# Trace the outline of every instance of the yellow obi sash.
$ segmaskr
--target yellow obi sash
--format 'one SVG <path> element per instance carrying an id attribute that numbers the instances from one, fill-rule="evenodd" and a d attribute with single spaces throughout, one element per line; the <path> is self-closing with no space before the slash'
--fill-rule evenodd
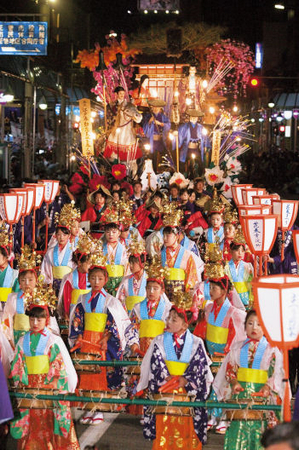
<path id="1" fill-rule="evenodd" d="M 104 332 L 106 325 L 107 318 L 107 314 L 101 313 L 86 313 L 84 314 L 85 326 L 85 330 L 87 331 Z"/>
<path id="2" fill-rule="evenodd" d="M 61 280 L 64 276 L 71 272 L 72 272 L 72 268 L 68 266 L 52 266 L 52 268 L 53 278 Z"/>
<path id="3" fill-rule="evenodd" d="M 26 363 L 29 375 L 39 374 L 43 374 L 48 373 L 49 369 L 49 357 L 46 355 L 40 355 L 36 356 L 25 356 Z"/>
<path id="4" fill-rule="evenodd" d="M 185 271 L 183 269 L 177 268 L 169 268 L 168 271 L 167 275 L 165 277 L 166 280 L 171 281 L 184 281 L 186 277 L 185 275 Z"/>
<path id="5" fill-rule="evenodd" d="M 29 331 L 30 327 L 29 318 L 30 317 L 25 314 L 15 314 L 14 318 L 14 322 L 13 326 L 14 330 L 19 331 Z"/>
<path id="6" fill-rule="evenodd" d="M 189 364 L 176 361 L 173 361 L 165 360 L 166 365 L 169 372 L 171 376 L 182 376 L 187 368 Z"/>
<path id="7" fill-rule="evenodd" d="M 153 338 L 163 333 L 164 332 L 165 324 L 163 321 L 152 319 L 144 319 L 146 320 L 141 320 L 140 324 L 139 335 L 140 338 L 146 337 Z"/>
<path id="8" fill-rule="evenodd" d="M 228 328 L 225 328 L 212 325 L 208 323 L 207 322 L 207 327 L 206 340 L 219 344 L 225 344 L 227 343 L 228 333 Z"/>
<path id="9" fill-rule="evenodd" d="M 247 283 L 243 281 L 244 282 L 235 282 L 233 283 L 235 288 L 236 288 L 237 293 L 244 293 L 248 292 L 248 288 Z"/>
<path id="10" fill-rule="evenodd" d="M 264 384 L 267 382 L 268 378 L 268 372 L 264 370 L 247 368 L 241 368 L 241 366 L 238 370 L 237 375 L 237 380 L 241 382 L 248 382 L 255 383 Z"/>
<path id="11" fill-rule="evenodd" d="M 135 305 L 135 304 L 139 303 L 144 300 L 145 297 L 143 296 L 139 296 L 135 295 L 137 296 L 127 296 L 125 301 L 126 305 L 128 311 L 131 311 Z"/>
<path id="12" fill-rule="evenodd" d="M 120 277 L 124 276 L 124 266 L 120 265 L 107 265 L 106 267 L 108 274 L 108 276 L 113 278 Z"/>
<path id="13" fill-rule="evenodd" d="M 80 295 L 82 295 L 86 294 L 90 292 L 90 289 L 74 289 L 72 290 L 71 299 L 71 304 L 76 305 L 77 303 L 77 301 Z"/>
<path id="14" fill-rule="evenodd" d="M 0 287 L 0 302 L 6 302 L 7 300 L 8 295 L 13 292 L 11 287 L 10 288 L 4 287 Z"/>

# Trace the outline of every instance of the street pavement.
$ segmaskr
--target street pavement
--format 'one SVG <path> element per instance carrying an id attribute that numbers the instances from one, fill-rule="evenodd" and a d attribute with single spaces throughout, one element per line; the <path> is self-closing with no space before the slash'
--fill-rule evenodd
<path id="1" fill-rule="evenodd" d="M 79 419 L 82 415 L 82 411 L 73 408 L 72 415 L 75 422 L 75 426 L 80 445 L 80 449 L 84 450 L 87 445 L 96 445 L 97 450 L 150 450 L 152 447 L 152 442 L 148 441 L 143 438 L 142 429 L 138 417 L 129 414 L 121 413 L 120 414 L 108 413 L 104 413 L 104 422 L 95 426 L 88 426 L 79 424 Z M 204 450 L 219 450 L 223 449 L 224 441 L 224 437 L 217 435 L 213 432 L 209 432 L 207 445 L 204 446 Z M 17 450 L 16 441 L 10 438 L 9 439 L 6 450 Z"/>

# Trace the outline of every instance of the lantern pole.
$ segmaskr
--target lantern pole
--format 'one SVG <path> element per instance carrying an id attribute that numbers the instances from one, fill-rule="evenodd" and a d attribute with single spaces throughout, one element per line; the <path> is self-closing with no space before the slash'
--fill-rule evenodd
<path id="1" fill-rule="evenodd" d="M 285 236 L 285 232 L 286 231 L 282 230 L 282 240 L 281 255 L 281 261 L 285 260 L 284 259 L 284 252 Z"/>
<path id="2" fill-rule="evenodd" d="M 49 224 L 48 220 L 49 216 L 48 213 L 49 209 L 49 205 L 47 201 L 46 206 L 46 225 L 45 242 L 45 252 L 47 251 L 48 245 L 48 230 Z"/>
<path id="3" fill-rule="evenodd" d="M 24 246 L 24 221 L 25 217 L 26 216 L 22 215 L 21 222 L 21 247 L 23 250 Z"/>
<path id="4" fill-rule="evenodd" d="M 283 381 L 285 385 L 284 395 L 283 408 L 283 415 L 284 421 L 289 422 L 291 421 L 291 409 L 290 402 L 289 379 L 289 362 L 288 349 L 284 348 L 283 352 L 283 356 L 284 366 L 285 377 Z"/>

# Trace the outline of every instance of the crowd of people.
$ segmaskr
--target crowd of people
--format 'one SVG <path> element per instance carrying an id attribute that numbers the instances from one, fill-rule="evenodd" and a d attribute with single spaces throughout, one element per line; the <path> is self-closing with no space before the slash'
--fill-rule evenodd
<path id="1" fill-rule="evenodd" d="M 167 191 L 142 191 L 142 183 L 136 179 L 128 191 L 115 182 L 109 191 L 103 184 L 87 196 L 85 211 L 75 208 L 75 199 L 66 186 L 59 191 L 49 210 L 43 205 L 36 213 L 34 228 L 31 216 L 26 216 L 24 226 L 14 225 L 12 240 L 7 225 L 2 221 L 0 233 L 0 289 L 1 311 L 0 346 L 0 381 L 2 389 L 0 400 L 0 421 L 3 443 L 8 430 L 17 442 L 18 449 L 79 449 L 70 406 L 82 407 L 81 423 L 87 426 L 102 424 L 108 407 L 103 404 L 80 402 L 80 396 L 98 395 L 119 398 L 121 392 L 131 399 L 167 399 L 169 406 L 119 406 L 118 410 L 138 415 L 143 427 L 144 437 L 153 441 L 153 449 L 200 448 L 206 443 L 209 429 L 225 435 L 224 448 L 258 450 L 272 445 L 271 434 L 261 439 L 265 429 L 274 427 L 283 419 L 278 411 L 209 409 L 202 407 L 172 407 L 171 401 L 207 401 L 280 405 L 284 396 L 284 375 L 282 354 L 268 343 L 255 310 L 251 284 L 254 258 L 248 249 L 234 206 L 214 191 L 212 195 L 205 191 L 204 179 L 198 177 L 186 189 L 172 183 Z M 267 263 L 271 273 L 298 273 L 290 231 L 285 242 L 285 260 L 280 259 L 281 240 L 279 236 Z M 35 398 L 35 393 L 77 393 L 78 401 L 75 406 L 62 399 L 47 402 Z M 290 390 L 296 395 L 299 373 L 298 348 L 290 354 Z M 32 400 L 17 399 L 18 407 L 13 412 L 6 387 L 13 391 L 32 393 Z M 133 370 L 119 366 L 99 366 L 98 361 L 143 361 Z M 299 448 L 290 433 L 289 448 Z M 293 418 L 299 419 L 298 399 Z M 85 360 L 94 361 L 93 365 L 83 365 Z"/>

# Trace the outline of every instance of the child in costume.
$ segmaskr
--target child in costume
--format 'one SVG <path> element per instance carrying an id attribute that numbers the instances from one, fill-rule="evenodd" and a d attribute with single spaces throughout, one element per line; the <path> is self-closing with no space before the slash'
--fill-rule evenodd
<path id="1" fill-rule="evenodd" d="M 145 238 L 155 230 L 160 230 L 163 224 L 162 221 L 162 213 L 163 209 L 160 202 L 157 198 L 153 196 L 150 200 L 146 202 L 147 203 L 139 208 L 140 210 L 141 208 L 140 215 L 136 214 L 136 220 L 139 221 L 137 227 L 141 237 Z"/>
<path id="2" fill-rule="evenodd" d="M 174 298 L 175 306 L 172 307 L 166 323 L 167 324 L 165 332 L 154 339 L 145 355 L 141 368 L 141 379 L 136 390 L 141 391 L 147 388 L 150 395 L 158 394 L 160 392 L 186 394 L 194 395 L 196 401 L 203 401 L 208 397 L 209 387 L 213 379 L 209 367 L 210 361 L 206 354 L 202 340 L 191 334 L 188 328 L 192 315 L 188 309 L 189 305 L 181 292 L 180 298 Z M 154 414 L 149 408 L 145 406 L 144 423 L 144 438 L 153 440 L 153 450 L 163 448 L 169 450 L 179 448 L 192 449 L 202 449 L 202 443 L 206 443 L 207 414 L 205 408 L 194 408 L 194 416 L 190 416 Z"/>
<path id="3" fill-rule="evenodd" d="M 246 339 L 232 345 L 216 377 L 213 385 L 219 401 L 228 400 L 232 398 L 240 402 L 244 399 L 251 399 L 256 395 L 264 399 L 264 404 L 270 397 L 270 404 L 276 403 L 284 396 L 283 380 L 284 376 L 282 355 L 277 348 L 272 348 L 263 335 L 263 331 L 255 311 L 251 310 L 247 314 L 245 322 Z M 269 426 L 275 426 L 277 419 L 273 411 L 267 412 L 257 412 L 256 417 L 239 420 L 237 414 L 232 416 L 231 425 L 226 433 L 224 446 L 225 450 L 231 449 L 262 450 L 260 439 L 264 430 Z"/>
<path id="4" fill-rule="evenodd" d="M 81 214 L 79 209 L 74 208 L 74 203 L 73 201 L 69 204 L 64 205 L 61 211 L 61 215 L 67 215 L 71 218 L 70 229 L 70 242 L 74 251 L 76 250 L 78 243 L 80 237 L 85 234 L 84 230 L 80 228 Z M 49 241 L 48 248 L 55 246 L 57 243 L 57 239 L 55 233 Z"/>
<path id="5" fill-rule="evenodd" d="M 101 238 L 104 230 L 104 226 L 106 219 L 106 214 L 110 212 L 110 209 L 108 205 L 108 198 L 112 198 L 110 192 L 103 185 L 100 188 L 93 192 L 88 196 L 88 200 L 93 206 L 88 207 L 82 214 L 82 221 L 90 221 L 90 230 L 92 237 L 97 239 Z"/>
<path id="6" fill-rule="evenodd" d="M 230 280 L 234 286 L 242 302 L 247 309 L 249 307 L 252 300 L 251 297 L 251 286 L 250 282 L 253 276 L 253 268 L 251 263 L 244 262 L 245 250 L 246 246 L 246 242 L 244 237 L 240 225 L 237 229 L 233 242 L 230 245 L 231 258 L 226 266 L 225 270 Z"/>
<path id="7" fill-rule="evenodd" d="M 2 321 L 4 333 L 10 342 L 13 349 L 20 338 L 27 332 L 28 332 L 30 327 L 28 315 L 25 314 L 25 307 L 24 298 L 25 294 L 33 294 L 35 288 L 37 283 L 37 264 L 36 253 L 31 250 L 29 246 L 25 245 L 19 260 L 19 273 L 18 278 L 20 289 L 17 293 L 13 293 L 9 294 L 7 301 L 4 307 Z"/>
<path id="8" fill-rule="evenodd" d="M 48 249 L 41 265 L 41 274 L 44 278 L 45 283 L 52 285 L 58 297 L 60 287 L 63 277 L 72 271 L 76 266 L 72 260 L 73 248 L 70 242 L 70 230 L 73 220 L 72 215 L 70 215 L 68 209 L 64 209 L 60 214 L 58 224 L 56 228 L 56 234 L 57 244 L 53 247 Z"/>
<path id="9" fill-rule="evenodd" d="M 218 243 L 223 251 L 224 239 L 223 217 L 222 214 L 224 209 L 224 205 L 220 198 L 218 197 L 216 189 L 215 190 L 212 198 L 205 202 L 205 207 L 208 211 L 209 218 L 210 224 L 209 229 L 205 230 L 206 238 L 208 244 Z"/>
<path id="10" fill-rule="evenodd" d="M 107 222 L 106 222 L 103 240 L 103 252 L 108 261 L 107 268 L 109 279 L 106 286 L 106 290 L 112 295 L 115 296 L 119 285 L 126 272 L 128 264 L 128 258 L 125 246 L 120 241 L 120 230 L 119 211 L 113 210 L 106 218 Z"/>
<path id="11" fill-rule="evenodd" d="M 188 292 L 190 289 L 194 288 L 194 285 L 201 280 L 201 273 L 203 270 L 203 263 L 199 256 L 194 255 L 194 253 L 187 250 L 179 244 L 180 225 L 181 211 L 172 211 L 168 216 L 167 226 L 163 230 L 163 234 L 164 246 L 161 251 L 161 258 L 163 267 L 168 267 L 168 272 L 165 278 L 165 287 L 167 296 L 171 299 L 174 291 L 178 289 Z M 166 220 L 164 217 L 164 223 L 166 226 Z"/>
<path id="12" fill-rule="evenodd" d="M 205 268 L 206 274 L 209 280 L 210 288 L 210 296 L 212 301 L 206 304 L 204 310 L 204 319 L 198 323 L 193 333 L 205 340 L 208 352 L 211 357 L 227 353 L 232 343 L 245 338 L 242 325 L 245 319 L 245 312 L 233 306 L 227 297 L 231 287 L 231 284 L 227 275 L 225 275 L 222 263 L 208 263 Z M 220 420 L 218 426 L 216 417 L 221 417 L 223 411 L 217 410 L 212 412 L 211 419 L 209 420 L 208 427 L 210 429 L 217 425 L 216 431 L 221 434 L 225 433 L 227 425 L 224 420 Z M 215 394 L 212 390 L 211 399 L 215 399 Z"/>
<path id="13" fill-rule="evenodd" d="M 235 235 L 238 222 L 238 215 L 237 211 L 230 208 L 225 210 L 224 217 L 224 237 L 223 256 L 223 260 L 226 261 L 230 261 L 231 257 L 230 246 L 233 240 Z"/>
<path id="14" fill-rule="evenodd" d="M 82 235 L 79 240 L 77 248 L 73 254 L 72 260 L 77 266 L 72 272 L 64 276 L 60 288 L 58 299 L 58 310 L 60 317 L 68 319 L 72 310 L 77 303 L 79 296 L 90 291 L 90 286 L 88 280 L 88 271 L 91 265 L 91 253 L 94 247 L 95 243 L 88 235 Z"/>
<path id="15" fill-rule="evenodd" d="M 0 233 L 0 301 L 3 307 L 7 299 L 9 294 L 13 292 L 17 292 L 19 290 L 18 277 L 18 271 L 13 269 L 9 264 L 10 253 L 11 253 L 8 234 L 7 230 L 5 226 L 1 226 Z"/>
<path id="16" fill-rule="evenodd" d="M 135 334 L 127 337 L 129 346 L 136 352 L 140 348 L 141 353 L 145 354 L 153 338 L 164 331 L 166 320 L 172 305 L 164 293 L 164 277 L 166 271 L 161 264 L 161 260 L 155 258 L 147 269 L 146 297 L 142 302 L 135 304 L 130 316 L 132 324 L 131 327 L 135 330 Z M 131 330 L 127 329 L 126 334 Z"/>
<path id="17" fill-rule="evenodd" d="M 18 342 L 11 368 L 10 378 L 13 386 L 18 389 L 31 388 L 38 394 L 38 389 L 49 389 L 50 395 L 53 388 L 61 393 L 74 392 L 77 382 L 77 376 L 67 350 L 61 338 L 55 335 L 48 329 L 49 317 L 49 308 L 55 304 L 55 295 L 47 286 L 44 290 L 40 289 L 30 300 L 29 311 L 30 331 L 25 334 Z M 71 416 L 69 402 L 57 401 L 54 409 L 20 409 L 21 416 L 16 418 L 11 424 L 11 436 L 18 440 L 18 449 L 27 450 L 35 448 L 46 450 L 50 448 L 57 450 L 80 450 Z"/>
<path id="18" fill-rule="evenodd" d="M 144 267 L 146 259 L 146 254 L 143 241 L 139 241 L 133 240 L 128 248 L 130 270 L 131 274 L 124 277 L 118 288 L 116 298 L 118 298 L 121 302 L 126 311 L 130 314 L 136 303 L 140 303 L 146 296 L 146 282 L 147 276 Z"/>
<path id="19" fill-rule="evenodd" d="M 70 317 L 69 339 L 72 347 L 72 352 L 79 349 L 82 354 L 86 353 L 92 356 L 91 358 L 104 360 L 121 359 L 126 345 L 125 331 L 131 323 L 127 314 L 119 301 L 105 290 L 104 287 L 108 280 L 108 275 L 106 267 L 107 260 L 101 248 L 97 248 L 92 255 L 92 264 L 90 268 L 88 277 L 91 288 L 91 292 L 80 296 L 77 304 Z M 119 389 L 121 382 L 121 370 L 112 370 L 108 372 L 105 367 L 101 367 L 101 372 L 80 372 L 79 377 L 79 389 L 88 390 L 105 391 Z M 80 421 L 84 424 L 91 424 L 95 425 L 103 420 L 102 413 L 87 412 Z"/>

